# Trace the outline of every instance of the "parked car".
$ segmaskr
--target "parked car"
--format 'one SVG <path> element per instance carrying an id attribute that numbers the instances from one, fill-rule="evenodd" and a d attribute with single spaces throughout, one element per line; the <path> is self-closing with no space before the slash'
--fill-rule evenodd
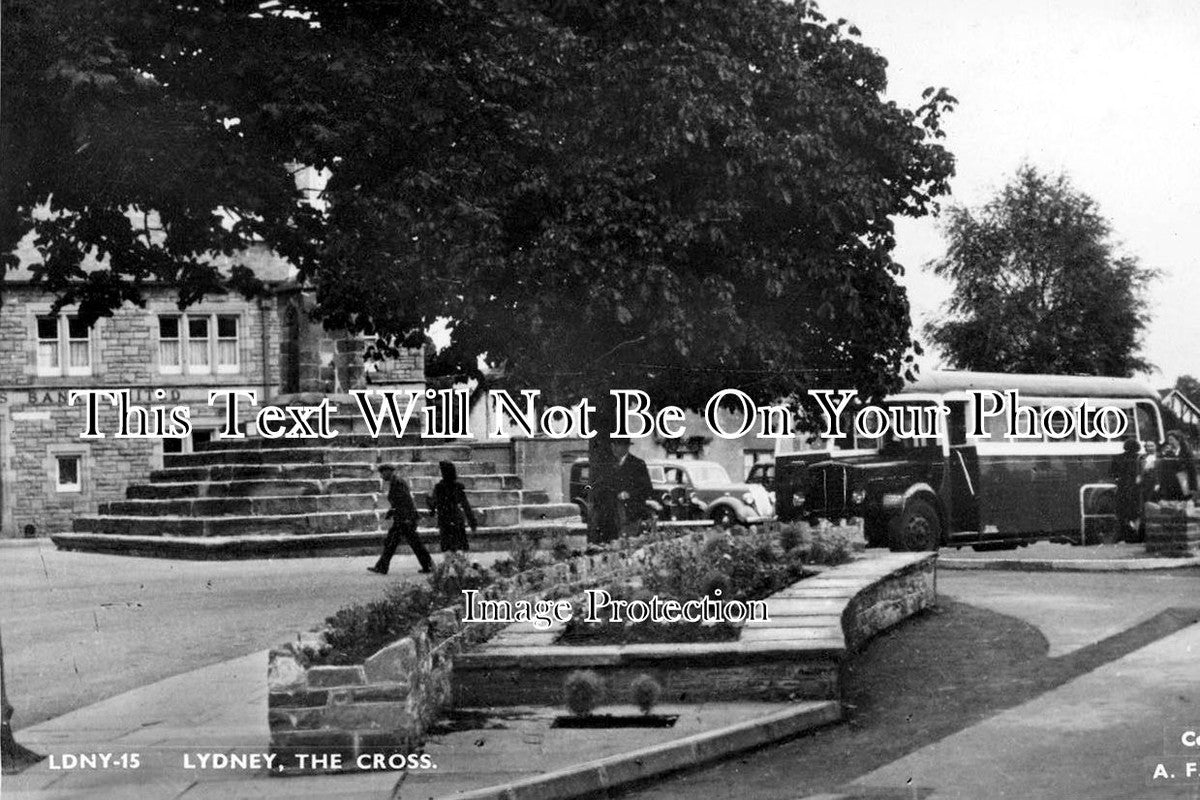
<path id="1" fill-rule="evenodd" d="M 762 462 L 753 465 L 746 478 L 746 483 L 760 484 L 770 492 L 774 492 L 775 476 L 775 466 L 774 462 Z"/>
<path id="2" fill-rule="evenodd" d="M 775 515 L 774 502 L 771 495 L 763 485 L 755 483 L 737 483 L 731 480 L 725 469 L 715 462 L 683 460 L 665 460 L 648 462 L 651 469 L 662 468 L 667 485 L 686 487 L 702 506 L 704 515 L 712 519 L 719 524 L 733 524 L 752 525 L 773 519 Z"/>
<path id="3" fill-rule="evenodd" d="M 705 518 L 705 506 L 697 500 L 693 491 L 678 481 L 668 482 L 664 468 L 657 462 L 647 462 L 654 494 L 647 504 L 659 520 L 683 520 Z M 588 459 L 578 459 L 570 465 L 567 483 L 567 498 L 579 506 L 583 519 L 588 519 L 590 511 L 590 468 Z"/>

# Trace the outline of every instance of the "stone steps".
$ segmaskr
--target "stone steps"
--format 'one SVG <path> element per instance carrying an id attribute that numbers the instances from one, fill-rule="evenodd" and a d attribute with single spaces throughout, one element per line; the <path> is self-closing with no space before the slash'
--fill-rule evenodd
<path id="1" fill-rule="evenodd" d="M 279 502 L 263 501 L 258 498 L 233 499 L 219 509 L 220 513 L 199 514 L 183 505 L 176 514 L 145 515 L 111 512 L 77 518 L 73 524 L 73 531 L 151 536 L 160 535 L 208 536 L 216 535 L 332 533 L 359 530 L 385 530 L 391 523 L 384 518 L 387 509 L 369 497 L 362 503 L 352 503 L 349 495 L 341 497 L 322 496 L 278 498 Z M 579 522 L 578 508 L 571 504 L 545 504 L 532 505 L 486 506 L 472 509 L 480 527 L 514 526 L 524 522 L 550 521 Z M 420 526 L 434 526 L 434 516 L 428 511 L 420 510 Z"/>
<path id="2" fill-rule="evenodd" d="M 213 496 L 178 498 L 140 498 L 101 504 L 98 513 L 103 516 L 132 516 L 151 517 L 174 516 L 268 515 L 307 513 L 326 511 L 360 511 L 368 509 L 388 510 L 387 498 L 380 492 L 365 493 L 235 496 Z M 505 506 L 547 505 L 549 501 L 545 491 L 507 490 L 467 490 L 468 500 L 474 508 Z M 419 509 L 427 506 L 427 501 L 420 494 L 415 498 Z"/>
<path id="3" fill-rule="evenodd" d="M 339 556 L 378 556 L 385 534 L 381 531 L 355 531 L 344 533 L 317 534 L 298 536 L 287 535 L 183 536 L 150 536 L 103 534 L 83 532 L 55 534 L 51 538 L 60 549 L 136 556 L 202 560 Z M 586 547 L 586 526 L 581 523 L 565 524 L 555 523 L 483 528 L 470 535 L 471 552 L 502 552 L 512 549 L 521 538 L 542 550 L 549 550 L 563 536 L 571 548 L 581 550 Z M 432 552 L 439 552 L 439 537 L 435 528 L 420 529 L 421 538 Z M 407 551 L 403 545 L 397 555 L 406 555 Z"/>
<path id="4" fill-rule="evenodd" d="M 108 552 L 137 552 L 187 558 L 227 558 L 324 553 L 353 547 L 377 549 L 388 527 L 386 489 L 377 471 L 380 463 L 392 463 L 414 493 L 421 528 L 436 538 L 434 519 L 428 508 L 429 494 L 440 477 L 439 460 L 455 461 L 481 531 L 493 531 L 481 538 L 479 550 L 503 541 L 505 548 L 526 529 L 537 529 L 539 536 L 580 530 L 583 524 L 575 504 L 550 502 L 546 491 L 525 491 L 518 476 L 498 472 L 494 463 L 473 461 L 470 445 L 459 442 L 417 444 L 418 439 L 388 440 L 355 434 L 314 445 L 308 440 L 294 447 L 276 440 L 220 440 L 190 453 L 165 455 L 163 468 L 152 472 L 147 483 L 126 487 L 126 499 L 103 504 L 97 514 L 80 516 L 73 521 L 73 534 L 64 534 L 59 546 Z"/>
<path id="5" fill-rule="evenodd" d="M 195 480 L 165 481 L 129 486 L 126 490 L 126 499 L 169 499 L 191 497 L 241 497 L 361 494 L 382 492 L 381 482 L 376 475 L 361 478 L 319 478 L 304 479 L 279 477 L 251 478 L 232 480 Z M 482 491 L 521 490 L 521 480 L 510 473 L 459 476 L 468 492 Z M 415 496 L 430 492 L 438 479 L 429 476 L 406 479 Z"/>
<path id="6" fill-rule="evenodd" d="M 203 449 L 188 453 L 165 454 L 163 458 L 163 468 L 245 464 L 327 464 L 342 463 L 377 464 L 383 462 L 416 462 L 435 467 L 439 461 L 468 462 L 471 457 L 471 447 L 454 445 L 422 447 L 379 447 L 372 449 L 360 447 L 316 447 L 256 449 L 251 448 L 231 449 Z"/>

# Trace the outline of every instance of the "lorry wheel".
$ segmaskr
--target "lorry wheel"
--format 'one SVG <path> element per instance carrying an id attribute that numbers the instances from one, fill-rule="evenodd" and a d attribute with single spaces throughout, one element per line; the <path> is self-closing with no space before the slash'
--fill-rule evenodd
<path id="1" fill-rule="evenodd" d="M 894 518 L 891 523 L 891 548 L 897 551 L 926 551 L 935 550 L 941 545 L 941 523 L 936 509 L 924 500 L 913 500 L 907 504 L 902 514 Z"/>

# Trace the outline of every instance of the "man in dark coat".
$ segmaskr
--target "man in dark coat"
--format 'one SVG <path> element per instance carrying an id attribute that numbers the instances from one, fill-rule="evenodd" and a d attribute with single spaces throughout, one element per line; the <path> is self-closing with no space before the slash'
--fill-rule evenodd
<path id="1" fill-rule="evenodd" d="M 602 486 L 619 505 L 619 509 L 624 512 L 621 516 L 623 532 L 628 533 L 649 513 L 645 502 L 653 497 L 653 487 L 646 462 L 630 453 L 630 440 L 614 438 L 609 441 L 615 460 L 610 475 Z"/>
<path id="2" fill-rule="evenodd" d="M 384 543 L 383 551 L 375 565 L 367 568 L 371 572 L 387 574 L 391 560 L 401 540 L 404 539 L 412 549 L 418 560 L 422 573 L 432 572 L 433 560 L 418 536 L 418 513 L 410 490 L 406 482 L 397 476 L 394 467 L 390 464 L 384 464 L 379 467 L 380 475 L 388 488 L 387 495 L 390 508 L 385 517 L 393 520 Z"/>
<path id="3" fill-rule="evenodd" d="M 1118 541 L 1134 542 L 1138 541 L 1143 498 L 1142 475 L 1143 463 L 1140 451 L 1140 443 L 1135 439 L 1129 439 L 1124 442 L 1122 453 L 1114 457 L 1110 467 L 1110 476 L 1116 482 L 1116 513 L 1118 524 Z"/>

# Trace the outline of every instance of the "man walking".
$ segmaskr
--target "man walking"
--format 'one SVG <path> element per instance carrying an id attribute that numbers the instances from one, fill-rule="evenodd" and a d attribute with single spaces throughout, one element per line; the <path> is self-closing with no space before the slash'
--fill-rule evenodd
<path id="1" fill-rule="evenodd" d="M 432 558 L 418 536 L 418 513 L 410 490 L 406 482 L 397 476 L 393 464 L 383 464 L 378 468 L 384 482 L 389 486 L 387 496 L 390 508 L 385 517 L 391 519 L 392 523 L 385 540 L 383 550 L 376 565 L 366 568 L 370 571 L 383 575 L 388 573 L 390 562 L 402 538 L 409 544 L 417 558 L 423 574 L 432 572 Z"/>

